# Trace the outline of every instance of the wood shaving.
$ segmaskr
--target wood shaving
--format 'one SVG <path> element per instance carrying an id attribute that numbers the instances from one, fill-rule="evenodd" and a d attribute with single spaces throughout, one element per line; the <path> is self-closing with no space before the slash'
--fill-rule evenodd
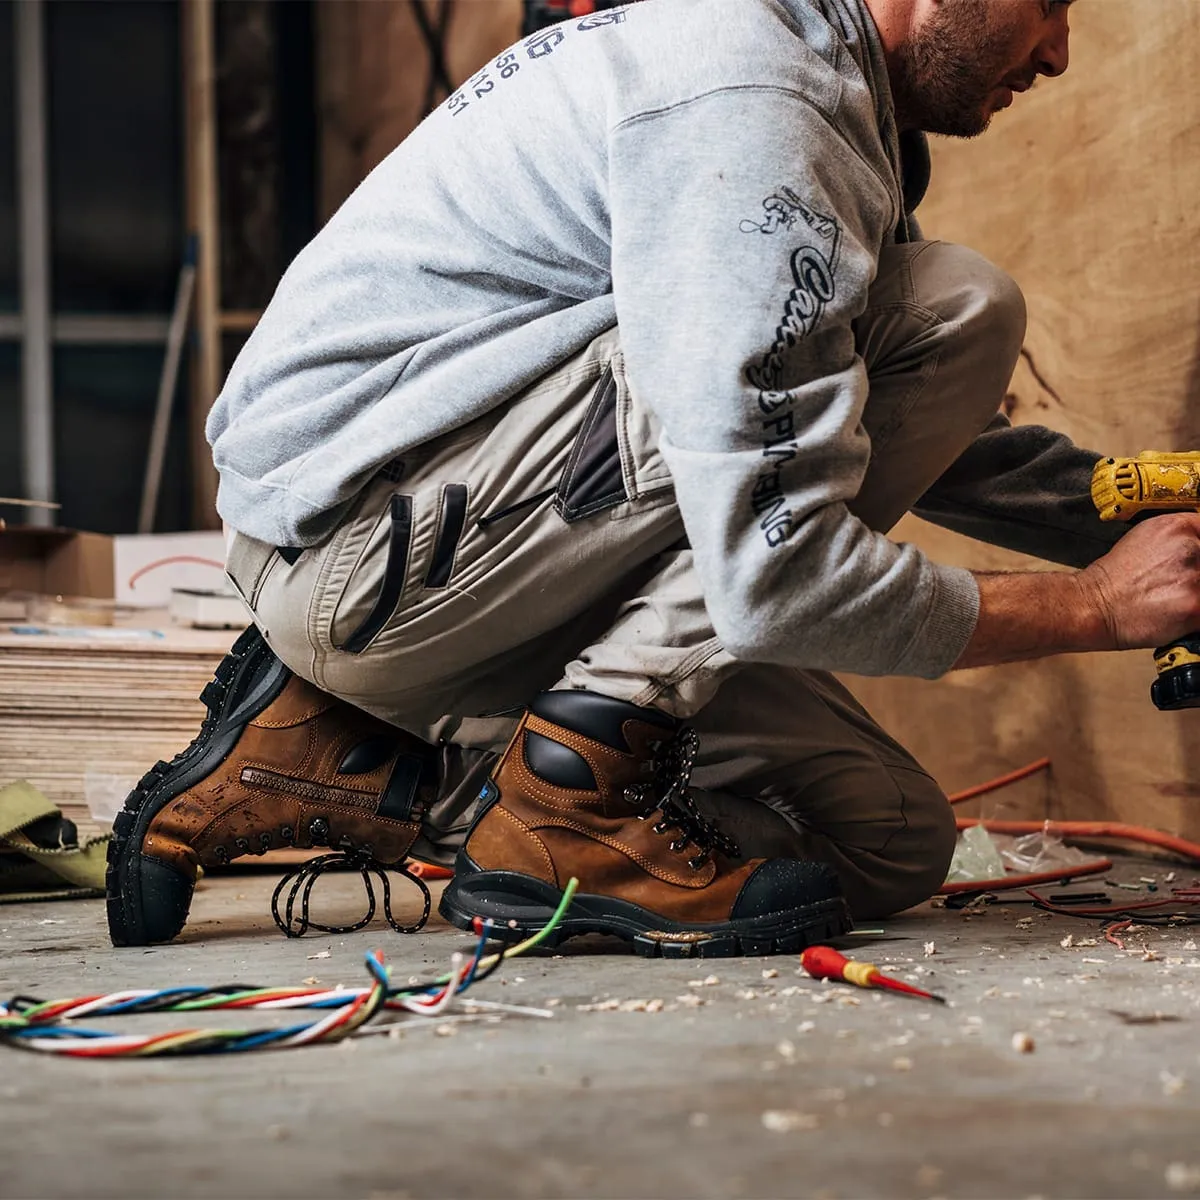
<path id="1" fill-rule="evenodd" d="M 456 1026 L 448 1024 L 440 1024 L 434 1030 L 435 1036 L 442 1037 L 447 1037 L 456 1036 L 458 1031 Z"/>
<path id="2" fill-rule="evenodd" d="M 761 975 L 764 980 L 774 979 L 779 977 L 779 971 L 775 968 L 762 969 Z"/>
<path id="3" fill-rule="evenodd" d="M 911 1071 L 913 1068 L 913 1061 L 910 1057 L 895 1057 L 891 1064 L 894 1071 Z"/>
<path id="4" fill-rule="evenodd" d="M 307 956 L 307 960 L 316 960 L 329 959 L 331 956 L 331 951 L 327 949 Z"/>
<path id="5" fill-rule="evenodd" d="M 925 957 L 929 957 L 934 956 L 937 952 L 935 941 L 929 941 L 924 943 L 923 942 L 924 953 Z"/>
<path id="6" fill-rule="evenodd" d="M 689 1115 L 688 1122 L 692 1128 L 706 1128 L 709 1124 L 709 1117 L 707 1113 L 699 1112 L 695 1112 Z"/>
<path id="7" fill-rule="evenodd" d="M 796 1049 L 794 1044 L 789 1040 L 785 1039 L 777 1043 L 776 1050 L 780 1057 L 789 1062 L 795 1061 L 796 1057 Z"/>
<path id="8" fill-rule="evenodd" d="M 676 997 L 676 1002 L 682 1007 L 689 1007 L 693 1008 L 701 1006 L 707 1003 L 703 998 L 694 993 L 688 993 Z"/>
<path id="9" fill-rule="evenodd" d="M 583 1012 L 596 1012 L 615 1011 L 619 1009 L 621 1002 L 618 998 L 611 998 L 588 1004 L 577 1005 L 575 1010 Z"/>
<path id="10" fill-rule="evenodd" d="M 928 1164 L 924 1164 L 917 1171 L 915 1175 L 915 1181 L 918 1187 L 925 1188 L 936 1188 L 944 1176 L 944 1172 L 941 1168 Z"/>
<path id="11" fill-rule="evenodd" d="M 769 1131 L 779 1133 L 814 1130 L 820 1128 L 820 1119 L 816 1114 L 806 1113 L 795 1110 L 766 1110 L 761 1115 L 761 1124 Z"/>
<path id="12" fill-rule="evenodd" d="M 1013 1050 L 1019 1053 L 1028 1054 L 1035 1052 L 1036 1044 L 1034 1038 L 1027 1032 L 1020 1031 L 1013 1034 L 1011 1042 Z"/>
<path id="13" fill-rule="evenodd" d="M 1158 1075 L 1162 1086 L 1163 1095 L 1168 1097 L 1178 1095 L 1184 1091 L 1186 1086 L 1185 1076 L 1175 1074 L 1163 1068 Z"/>
<path id="14" fill-rule="evenodd" d="M 1074 939 L 1073 935 L 1069 934 L 1062 939 L 1059 944 L 1064 949 L 1070 949 L 1074 944 Z"/>
<path id="15" fill-rule="evenodd" d="M 1195 1192 L 1200 1191 L 1200 1164 L 1189 1164 L 1181 1162 L 1171 1162 L 1164 1171 L 1165 1184 L 1173 1191 L 1186 1192 Z"/>

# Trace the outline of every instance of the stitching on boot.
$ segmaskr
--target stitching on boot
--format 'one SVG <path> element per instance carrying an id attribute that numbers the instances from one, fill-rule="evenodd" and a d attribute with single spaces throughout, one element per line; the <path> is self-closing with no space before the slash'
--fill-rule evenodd
<path id="1" fill-rule="evenodd" d="M 621 853 L 643 868 L 647 873 L 663 881 L 694 890 L 701 890 L 709 885 L 715 877 L 716 866 L 710 861 L 703 872 L 686 877 L 678 875 L 658 865 L 628 845 L 613 837 L 591 830 L 584 826 L 561 818 L 550 817 L 542 824 L 568 829 L 583 835 L 589 839 L 604 844 Z"/>
<path id="2" fill-rule="evenodd" d="M 552 792 L 544 780 L 534 774 L 524 761 L 524 756 L 520 755 L 513 758 L 505 767 L 512 771 L 516 782 L 533 801 L 553 809 L 571 811 L 581 806 L 594 807 L 589 801 L 594 802 L 599 793 L 562 789 Z"/>
<path id="3" fill-rule="evenodd" d="M 588 763 L 597 782 L 599 795 L 606 798 L 614 793 L 607 779 L 608 773 L 623 760 L 630 761 L 632 756 L 613 749 L 601 743 L 563 727 L 556 725 L 530 714 L 525 729 L 547 737 L 575 751 Z M 520 761 L 524 764 L 523 746 Z M 588 791 L 579 795 L 592 795 Z"/>
<path id="4" fill-rule="evenodd" d="M 534 844 L 548 870 L 549 878 L 558 886 L 558 873 L 548 849 L 532 828 L 524 823 L 516 816 L 505 809 L 501 803 L 494 806 L 492 810 L 509 821 Z"/>

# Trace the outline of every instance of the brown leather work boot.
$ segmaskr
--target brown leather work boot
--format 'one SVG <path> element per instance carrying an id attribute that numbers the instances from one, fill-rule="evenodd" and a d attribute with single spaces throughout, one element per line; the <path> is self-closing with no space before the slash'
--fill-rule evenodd
<path id="1" fill-rule="evenodd" d="M 158 763 L 136 786 L 114 824 L 107 877 L 107 913 L 113 945 L 140 945 L 171 940 L 186 921 L 198 867 L 217 867 L 245 854 L 262 854 L 273 848 L 325 846 L 358 853 L 362 860 L 390 866 L 404 860 L 419 831 L 421 806 L 432 797 L 436 772 L 431 746 L 323 692 L 293 674 L 279 661 L 253 626 L 239 638 L 200 697 L 210 712 L 195 740 L 170 763 Z"/>
<path id="2" fill-rule="evenodd" d="M 526 715 L 480 796 L 488 805 L 472 827 L 440 904 L 441 916 L 461 928 L 471 928 L 476 917 L 494 919 L 497 937 L 525 937 L 547 925 L 571 876 L 579 880 L 579 889 L 563 919 L 547 940 L 552 945 L 578 933 L 607 933 L 632 941 L 636 951 L 648 956 L 690 957 L 793 952 L 849 931 L 852 923 L 834 871 L 825 864 L 787 859 L 739 861 L 737 847 L 703 818 L 687 790 L 698 738 L 662 713 L 581 691 L 557 691 L 540 695 Z"/>

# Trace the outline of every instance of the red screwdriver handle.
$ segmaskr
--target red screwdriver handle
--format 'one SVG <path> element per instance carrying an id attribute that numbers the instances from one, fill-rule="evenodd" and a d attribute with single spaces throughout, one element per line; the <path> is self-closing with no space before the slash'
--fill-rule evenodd
<path id="1" fill-rule="evenodd" d="M 801 955 L 801 965 L 808 974 L 816 979 L 831 979 L 840 980 L 844 978 L 844 971 L 850 960 L 829 946 L 818 945 L 806 948 Z"/>

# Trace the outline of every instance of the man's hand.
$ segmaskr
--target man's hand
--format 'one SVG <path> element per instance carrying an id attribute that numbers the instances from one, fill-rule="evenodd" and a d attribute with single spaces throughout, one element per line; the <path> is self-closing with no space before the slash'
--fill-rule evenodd
<path id="1" fill-rule="evenodd" d="M 978 574 L 982 607 L 976 629 L 955 670 L 1079 651 L 1153 648 L 1200 629 L 1200 515 L 1174 514 L 1151 519 L 1132 528 L 1109 553 L 1076 575 L 1057 572 L 1002 575 Z"/>
<path id="2" fill-rule="evenodd" d="M 1200 515 L 1179 513 L 1157 517 L 1133 527 L 1106 555 L 1080 573 L 1079 580 L 1097 611 L 1101 613 L 1111 637 L 1111 649 L 1154 648 L 1200 628 Z"/>

